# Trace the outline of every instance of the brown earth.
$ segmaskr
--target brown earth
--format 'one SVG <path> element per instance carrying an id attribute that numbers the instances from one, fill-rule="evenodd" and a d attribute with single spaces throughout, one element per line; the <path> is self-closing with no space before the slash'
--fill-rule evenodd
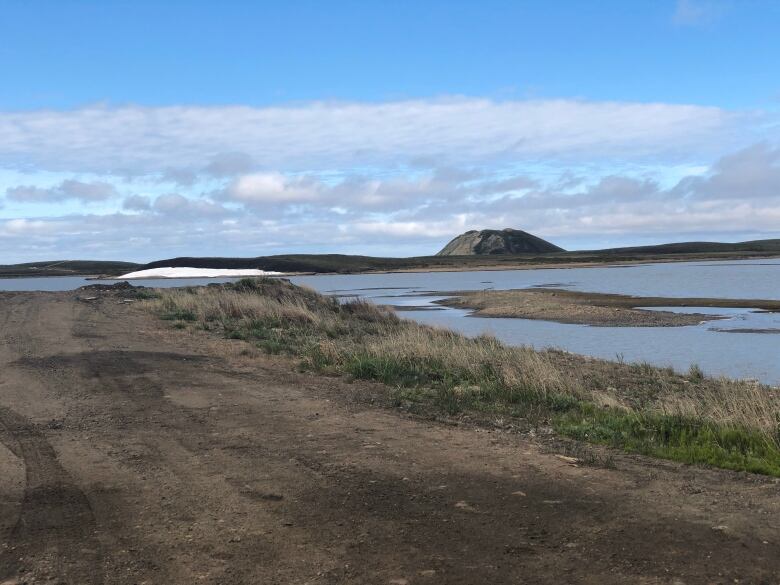
<path id="1" fill-rule="evenodd" d="M 663 327 L 695 325 L 703 321 L 718 320 L 720 316 L 696 313 L 688 314 L 657 310 L 644 310 L 639 307 L 694 307 L 749 308 L 780 313 L 780 300 L 646 297 L 575 291 L 553 288 L 538 287 L 526 289 L 441 292 L 434 294 L 451 296 L 436 303 L 441 305 L 474 310 L 471 316 L 480 317 L 500 317 L 555 321 L 555 322 L 599 326 Z"/>
<path id="2" fill-rule="evenodd" d="M 577 465 L 551 451 L 550 442 L 505 431 L 428 421 L 376 405 L 382 402 L 383 387 L 302 373 L 286 358 L 251 355 L 245 344 L 174 329 L 110 292 L 86 303 L 74 293 L 0 294 L 0 583 L 115 584 L 269 583 L 352 584 L 472 584 L 547 583 L 640 584 L 780 583 L 780 484 L 770 479 L 615 454 L 612 468 Z"/>

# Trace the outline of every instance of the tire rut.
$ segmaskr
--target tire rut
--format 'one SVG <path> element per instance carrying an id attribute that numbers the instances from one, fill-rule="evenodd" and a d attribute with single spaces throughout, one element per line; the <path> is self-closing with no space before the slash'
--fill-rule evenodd
<path id="1" fill-rule="evenodd" d="M 0 407 L 0 440 L 25 463 L 26 483 L 18 519 L 10 534 L 8 547 L 0 553 L 0 579 L 8 579 L 23 575 L 27 578 L 34 576 L 56 575 L 67 582 L 83 584 L 103 583 L 100 547 L 95 535 L 95 518 L 89 501 L 58 461 L 56 453 L 43 434 L 30 420 L 5 407 Z"/>

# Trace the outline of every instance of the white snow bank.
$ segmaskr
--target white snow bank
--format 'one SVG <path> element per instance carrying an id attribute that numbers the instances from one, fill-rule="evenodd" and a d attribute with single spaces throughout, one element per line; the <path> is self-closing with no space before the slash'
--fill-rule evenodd
<path id="1" fill-rule="evenodd" d="M 265 271 L 257 269 L 215 269 L 184 267 L 162 267 L 158 268 L 142 270 L 128 273 L 119 277 L 120 280 L 129 279 L 164 278 L 206 278 L 229 277 L 268 276 L 277 276 L 284 273 L 271 271 Z"/>

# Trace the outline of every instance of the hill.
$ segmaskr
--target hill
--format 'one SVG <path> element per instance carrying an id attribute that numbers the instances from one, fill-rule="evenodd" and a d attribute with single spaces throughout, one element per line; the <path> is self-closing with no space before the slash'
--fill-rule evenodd
<path id="1" fill-rule="evenodd" d="M 555 250 L 529 253 L 484 253 L 459 256 L 444 255 L 396 258 L 330 254 L 294 254 L 256 257 L 179 257 L 156 261 L 143 265 L 126 262 L 96 261 L 55 261 L 0 266 L 0 277 L 103 275 L 120 275 L 137 270 L 165 267 L 182 267 L 230 269 L 254 268 L 269 271 L 309 273 L 356 273 L 378 271 L 507 269 L 537 266 L 587 265 L 604 263 L 669 261 L 724 260 L 771 257 L 780 255 L 780 239 L 730 243 L 706 242 L 690 242 L 584 251 L 563 251 L 549 243 Z"/>
<path id="2" fill-rule="evenodd" d="M 229 269 L 259 269 L 269 271 L 315 273 L 351 273 L 420 270 L 493 270 L 510 269 L 534 266 L 557 266 L 586 265 L 621 262 L 686 261 L 707 260 L 729 260 L 771 257 L 780 255 L 780 239 L 732 244 L 708 243 L 687 243 L 631 248 L 621 248 L 589 251 L 545 252 L 518 254 L 475 254 L 459 256 L 444 255 L 398 258 L 326 254 L 316 255 L 306 254 L 269 256 L 249 258 L 191 257 L 179 257 L 152 262 L 139 268 L 182 267 Z"/>
<path id="3" fill-rule="evenodd" d="M 470 230 L 451 240 L 436 256 L 451 256 L 513 254 L 565 252 L 563 249 L 545 240 L 521 230 L 506 228 L 502 230 Z"/>
<path id="4" fill-rule="evenodd" d="M 0 277 L 10 278 L 15 277 L 46 276 L 94 276 L 104 274 L 119 274 L 131 271 L 137 268 L 139 264 L 128 262 L 106 261 L 63 260 L 65 261 L 47 261 L 10 265 L 0 265 Z"/>
<path id="5" fill-rule="evenodd" d="M 718 253 L 741 252 L 780 252 L 780 239 L 770 239 L 766 240 L 757 240 L 734 243 L 708 242 L 684 242 L 645 246 L 614 248 L 593 251 L 596 253 L 607 254 L 661 254 Z"/>

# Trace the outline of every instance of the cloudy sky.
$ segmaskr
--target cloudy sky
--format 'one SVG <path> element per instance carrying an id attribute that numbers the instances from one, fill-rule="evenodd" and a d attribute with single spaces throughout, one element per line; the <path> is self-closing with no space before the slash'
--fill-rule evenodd
<path id="1" fill-rule="evenodd" d="M 780 236 L 780 3 L 774 1 L 656 0 L 581 2 L 462 0 L 286 2 L 7 0 L 0 9 L 0 264 L 59 258 L 150 260 L 179 255 L 237 255 L 332 252 L 403 256 L 432 253 L 466 229 L 516 227 L 573 249 L 700 239 L 730 241 Z"/>

